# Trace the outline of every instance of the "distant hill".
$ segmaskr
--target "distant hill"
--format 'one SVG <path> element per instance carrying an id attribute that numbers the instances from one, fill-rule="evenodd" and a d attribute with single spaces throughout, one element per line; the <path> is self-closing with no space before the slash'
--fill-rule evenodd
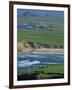
<path id="1" fill-rule="evenodd" d="M 45 10 L 39 10 L 27 9 L 18 9 L 17 11 L 17 15 L 20 16 L 54 16 L 62 18 L 64 17 L 64 12 L 62 11 L 57 11 Z"/>

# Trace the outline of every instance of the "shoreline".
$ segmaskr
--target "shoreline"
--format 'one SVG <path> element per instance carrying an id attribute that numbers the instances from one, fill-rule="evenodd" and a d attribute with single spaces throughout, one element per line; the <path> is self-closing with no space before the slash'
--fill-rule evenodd
<path id="1" fill-rule="evenodd" d="M 26 52 L 53 52 L 64 53 L 64 49 L 56 48 L 42 48 L 38 49 L 40 48 L 35 49 L 31 48 L 25 48 L 21 51 Z"/>

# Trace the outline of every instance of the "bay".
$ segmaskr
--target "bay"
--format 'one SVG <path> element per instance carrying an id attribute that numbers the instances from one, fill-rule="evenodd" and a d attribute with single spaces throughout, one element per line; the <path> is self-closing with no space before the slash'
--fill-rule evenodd
<path id="1" fill-rule="evenodd" d="M 18 54 L 17 59 L 17 67 L 23 67 L 24 68 L 32 66 L 44 65 L 53 64 L 64 64 L 64 54 L 62 53 L 55 53 L 41 52 L 43 53 L 39 52 L 30 52 L 28 53 Z"/>

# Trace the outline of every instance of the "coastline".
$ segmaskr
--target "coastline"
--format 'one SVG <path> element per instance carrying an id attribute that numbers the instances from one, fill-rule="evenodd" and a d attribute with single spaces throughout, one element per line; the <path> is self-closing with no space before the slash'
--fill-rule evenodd
<path id="1" fill-rule="evenodd" d="M 25 48 L 21 51 L 26 52 L 53 52 L 64 53 L 64 49 L 56 48 L 42 48 L 38 49 L 40 48 L 35 49 L 31 48 Z"/>

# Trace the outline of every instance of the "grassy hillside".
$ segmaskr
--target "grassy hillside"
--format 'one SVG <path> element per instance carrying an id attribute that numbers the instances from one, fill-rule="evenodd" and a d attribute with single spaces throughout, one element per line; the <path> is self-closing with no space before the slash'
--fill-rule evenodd
<path id="1" fill-rule="evenodd" d="M 23 42 L 21 43 L 26 42 L 30 42 L 43 44 L 56 45 L 62 45 L 63 47 L 64 43 L 64 23 L 63 25 L 64 21 L 63 23 L 63 18 L 56 17 L 50 16 L 42 17 L 38 16 L 40 17 L 35 16 L 37 17 L 33 16 L 18 16 L 17 23 L 23 23 L 21 24 L 26 23 L 32 23 L 37 24 L 41 22 L 42 23 L 44 23 L 45 21 L 46 24 L 53 23 L 56 25 L 51 29 L 50 30 L 45 28 L 43 29 L 36 28 L 32 29 L 21 29 L 23 28 L 20 29 L 19 27 L 18 32 L 17 34 L 19 34 L 17 36 L 18 42 Z"/>
<path id="2" fill-rule="evenodd" d="M 32 69 L 35 71 L 40 71 L 38 72 L 43 71 L 47 73 L 49 72 L 49 73 L 53 72 L 51 73 L 64 73 L 64 68 L 63 70 L 64 66 L 63 64 L 58 64 L 56 65 L 51 65 L 45 66 L 33 67 Z"/>
<path id="3" fill-rule="evenodd" d="M 38 79 L 54 79 L 59 78 L 57 79 L 62 78 L 64 78 L 64 65 L 63 64 L 60 64 L 56 65 L 52 65 L 40 66 L 34 67 L 36 66 L 31 67 L 31 70 L 29 67 L 29 70 L 23 69 L 25 70 L 18 71 L 18 80 L 31 80 L 35 79 L 33 80 Z"/>
<path id="4" fill-rule="evenodd" d="M 28 42 L 29 41 L 37 43 L 38 41 L 40 43 L 53 44 L 63 45 L 64 41 L 64 34 L 62 30 L 56 30 L 52 31 L 44 30 L 40 31 L 42 30 L 35 31 L 31 30 L 18 30 L 18 42 Z"/>
<path id="5" fill-rule="evenodd" d="M 18 23 L 22 22 L 20 23 L 29 22 L 35 21 L 33 22 L 37 23 L 41 21 L 46 22 L 48 22 L 51 23 L 49 22 L 54 23 L 62 23 L 63 24 L 64 23 L 63 18 L 59 17 L 51 16 L 47 16 L 43 17 L 39 16 L 18 16 L 17 21 Z"/>

